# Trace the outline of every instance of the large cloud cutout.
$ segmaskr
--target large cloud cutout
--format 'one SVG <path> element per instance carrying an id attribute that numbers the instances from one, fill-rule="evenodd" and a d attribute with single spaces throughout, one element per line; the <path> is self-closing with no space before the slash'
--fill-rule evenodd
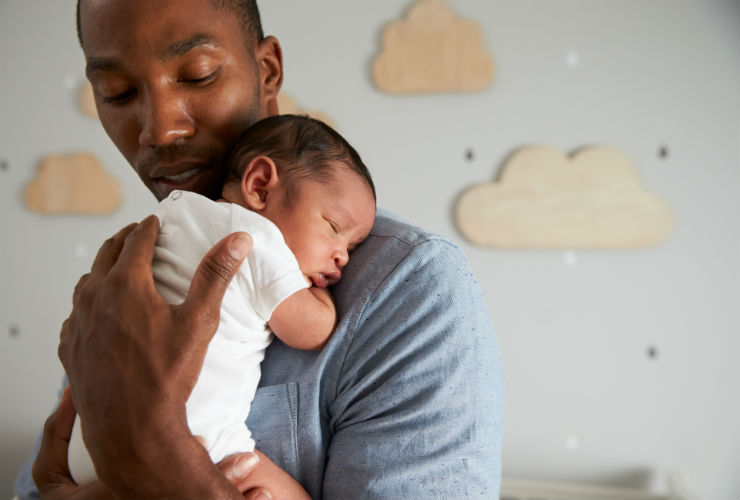
<path id="1" fill-rule="evenodd" d="M 398 93 L 456 92 L 481 90 L 490 85 L 493 77 L 493 62 L 486 49 L 480 26 L 474 21 L 457 18 L 451 8 L 443 0 L 419 0 L 411 8 L 406 19 L 390 23 L 383 33 L 381 53 L 374 60 L 373 75 L 376 86 L 385 92 Z"/>
<path id="2" fill-rule="evenodd" d="M 66 155 L 50 155 L 43 158 L 39 165 L 36 178 L 26 188 L 26 204 L 29 209 L 42 214 L 100 214 L 113 212 L 121 204 L 121 191 L 117 180 L 107 174 L 99 161 L 91 153 L 82 152 Z"/>
<path id="3" fill-rule="evenodd" d="M 603 146 L 585 148 L 568 157 L 558 150 L 548 147 L 536 146 L 520 149 L 505 164 L 499 181 L 477 185 L 464 192 L 457 203 L 456 214 L 458 228 L 467 239 L 478 245 L 499 248 L 579 249 L 640 248 L 657 245 L 666 239 L 672 228 L 672 213 L 667 204 L 642 189 L 637 173 L 629 159 L 617 150 Z"/>

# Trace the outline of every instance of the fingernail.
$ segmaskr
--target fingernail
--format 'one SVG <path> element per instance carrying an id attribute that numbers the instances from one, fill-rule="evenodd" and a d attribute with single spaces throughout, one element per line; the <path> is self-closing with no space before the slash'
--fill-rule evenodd
<path id="1" fill-rule="evenodd" d="M 236 237 L 232 239 L 229 249 L 230 254 L 233 258 L 238 260 L 244 258 L 251 248 L 251 238 L 245 233 L 238 233 Z"/>
<path id="2" fill-rule="evenodd" d="M 259 462 L 259 458 L 256 454 L 252 453 L 251 454 L 247 454 L 240 458 L 233 466 L 233 473 L 238 477 L 246 476 L 248 474 L 256 467 Z"/>
<path id="3" fill-rule="evenodd" d="M 260 488 L 254 496 L 251 496 L 250 500 L 272 500 L 272 496 L 269 491 Z"/>

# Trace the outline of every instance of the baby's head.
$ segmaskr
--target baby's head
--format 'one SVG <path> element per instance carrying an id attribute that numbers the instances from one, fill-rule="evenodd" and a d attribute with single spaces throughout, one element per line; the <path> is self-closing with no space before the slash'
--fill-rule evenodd
<path id="1" fill-rule="evenodd" d="M 342 136 L 326 124 L 306 116 L 278 115 L 257 122 L 239 137 L 228 158 L 229 177 L 224 185 L 223 196 L 228 201 L 239 204 L 268 218 L 280 229 L 287 244 L 295 254 L 302 272 L 313 285 L 321 287 L 331 286 L 341 278 L 341 272 L 348 261 L 350 252 L 367 237 L 373 225 L 375 214 L 375 190 L 370 174 L 356 151 Z"/>

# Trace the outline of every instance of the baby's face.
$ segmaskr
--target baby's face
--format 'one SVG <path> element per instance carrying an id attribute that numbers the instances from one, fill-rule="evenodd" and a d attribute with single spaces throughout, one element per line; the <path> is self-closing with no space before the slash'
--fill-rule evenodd
<path id="1" fill-rule="evenodd" d="M 292 250 L 305 277 L 312 285 L 323 288 L 337 283 L 349 258 L 349 253 L 367 237 L 373 225 L 375 216 L 375 200 L 370 188 L 360 175 L 346 167 L 338 167 L 331 182 L 303 181 L 293 202 L 289 205 L 282 200 L 270 203 L 263 214 L 281 229 L 288 246 Z"/>

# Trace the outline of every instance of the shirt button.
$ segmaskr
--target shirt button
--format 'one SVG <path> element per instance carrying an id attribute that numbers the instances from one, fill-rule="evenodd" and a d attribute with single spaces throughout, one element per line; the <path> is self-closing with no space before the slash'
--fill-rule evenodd
<path id="1" fill-rule="evenodd" d="M 171 193 L 170 197 L 173 201 L 178 199 L 182 196 L 182 192 L 180 190 L 176 190 Z"/>

